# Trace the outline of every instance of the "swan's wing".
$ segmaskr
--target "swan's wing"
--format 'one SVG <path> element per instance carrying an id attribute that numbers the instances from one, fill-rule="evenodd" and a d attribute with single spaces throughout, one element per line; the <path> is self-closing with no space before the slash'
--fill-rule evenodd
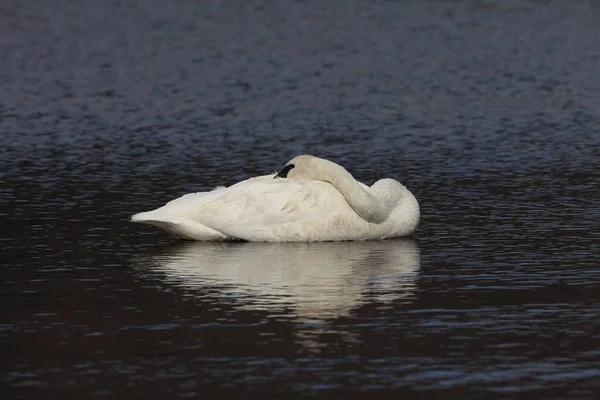
<path id="1" fill-rule="evenodd" d="M 271 241 L 292 240 L 295 236 L 301 240 L 311 236 L 314 240 L 335 239 L 337 234 L 343 239 L 346 231 L 363 222 L 350 207 L 341 193 L 330 184 L 322 181 L 289 179 L 273 179 L 274 174 L 244 180 L 227 188 L 219 187 L 212 191 L 187 194 L 166 204 L 155 210 L 134 215 L 132 221 L 154 225 L 181 237 L 199 240 L 215 240 L 233 238 L 254 241 Z"/>
<path id="2" fill-rule="evenodd" d="M 267 175 L 252 178 L 235 184 L 228 188 L 223 186 L 218 187 L 210 191 L 204 192 L 189 193 L 177 198 L 154 210 L 137 214 L 132 217 L 133 222 L 143 222 L 150 218 L 156 218 L 160 221 L 165 221 L 169 219 L 178 217 L 187 218 L 200 222 L 199 217 L 203 208 L 208 204 L 215 202 L 219 202 L 223 195 L 234 188 L 241 187 L 259 182 L 272 180 L 274 175 Z"/>
<path id="3" fill-rule="evenodd" d="M 352 211 L 343 196 L 331 185 L 325 182 L 309 180 L 279 179 L 244 181 L 220 192 L 220 196 L 209 202 L 203 208 L 201 214 L 201 220 L 207 226 L 228 236 L 246 240 L 259 241 L 280 241 L 281 227 L 297 224 L 307 224 L 323 222 L 342 212 Z"/>
<path id="4" fill-rule="evenodd" d="M 163 206 L 151 211 L 143 212 L 135 214 L 130 218 L 134 222 L 141 223 L 155 226 L 177 236 L 188 239 L 203 240 L 224 240 L 232 238 L 220 232 L 205 225 L 202 221 L 202 211 L 206 205 L 214 202 L 218 202 L 224 193 L 229 189 L 225 187 L 218 187 L 211 191 L 205 192 L 190 193 L 182 196 L 169 202 Z M 274 174 L 252 178 L 241 182 L 233 186 L 246 184 L 250 182 L 257 182 L 269 180 L 273 179 Z"/>

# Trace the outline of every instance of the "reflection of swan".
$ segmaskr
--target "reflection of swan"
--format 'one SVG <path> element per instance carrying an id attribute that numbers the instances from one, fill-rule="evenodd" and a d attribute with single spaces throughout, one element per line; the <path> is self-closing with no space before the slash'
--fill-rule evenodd
<path id="1" fill-rule="evenodd" d="M 199 240 L 217 240 L 236 239 L 273 242 L 292 241 L 323 241 L 380 239 L 410 235 L 416 228 L 420 218 L 418 202 L 407 188 L 393 179 L 381 179 L 369 187 L 355 180 L 351 174 L 338 164 L 309 155 L 302 155 L 293 159 L 276 175 L 261 176 L 240 182 L 228 188 L 221 187 L 209 192 L 187 194 L 155 210 L 134 215 L 132 221 L 154 225 L 183 238 Z"/>
<path id="2" fill-rule="evenodd" d="M 168 282 L 203 293 L 207 287 L 216 288 L 222 296 L 235 299 L 235 303 L 247 308 L 280 312 L 286 307 L 300 319 L 320 320 L 347 314 L 351 309 L 369 301 L 387 301 L 410 297 L 419 267 L 419 250 L 415 242 L 409 239 L 384 241 L 320 243 L 221 243 L 187 243 L 167 253 L 152 258 L 151 267 L 165 275 Z"/>

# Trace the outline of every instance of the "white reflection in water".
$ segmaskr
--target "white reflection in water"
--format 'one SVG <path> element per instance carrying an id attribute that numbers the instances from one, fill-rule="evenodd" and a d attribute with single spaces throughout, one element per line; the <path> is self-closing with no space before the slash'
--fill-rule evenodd
<path id="1" fill-rule="evenodd" d="M 322 243 L 213 243 L 191 242 L 170 249 L 165 253 L 153 257 L 153 268 L 165 275 L 166 280 L 202 295 L 210 288 L 217 288 L 220 294 L 248 309 L 259 309 L 280 314 L 284 309 L 302 321 L 318 321 L 345 315 L 352 309 L 366 302 L 385 302 L 410 297 L 419 268 L 420 256 L 418 245 L 411 239 L 383 241 Z"/>

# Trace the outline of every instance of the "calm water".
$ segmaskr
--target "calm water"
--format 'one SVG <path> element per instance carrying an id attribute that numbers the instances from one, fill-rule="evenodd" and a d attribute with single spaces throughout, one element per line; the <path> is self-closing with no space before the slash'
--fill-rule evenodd
<path id="1" fill-rule="evenodd" d="M 596 1 L 211 1 L 33 1 L 0 3 L 0 238 L 1 244 L 0 389 L 3 399 L 153 398 L 312 395 L 317 397 L 496 398 L 594 398 L 600 386 L 600 8 Z M 152 209 L 178 196 L 277 170 L 290 158 L 306 151 L 341 163 L 365 183 L 392 176 L 411 188 L 422 205 L 422 222 L 415 237 L 381 242 L 286 244 L 182 242 L 150 227 L 128 223 L 131 213 Z"/>

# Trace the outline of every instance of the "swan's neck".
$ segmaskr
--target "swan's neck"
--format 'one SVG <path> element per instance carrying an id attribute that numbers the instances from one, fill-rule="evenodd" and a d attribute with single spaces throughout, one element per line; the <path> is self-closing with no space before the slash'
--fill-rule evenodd
<path id="1" fill-rule="evenodd" d="M 332 184 L 345 198 L 348 203 L 359 216 L 370 223 L 380 223 L 385 221 L 388 217 L 391 211 L 391 207 L 387 207 L 382 200 L 372 195 L 369 191 L 359 184 L 349 172 L 344 168 L 336 164 L 332 163 L 327 170 L 327 175 L 326 180 Z"/>

